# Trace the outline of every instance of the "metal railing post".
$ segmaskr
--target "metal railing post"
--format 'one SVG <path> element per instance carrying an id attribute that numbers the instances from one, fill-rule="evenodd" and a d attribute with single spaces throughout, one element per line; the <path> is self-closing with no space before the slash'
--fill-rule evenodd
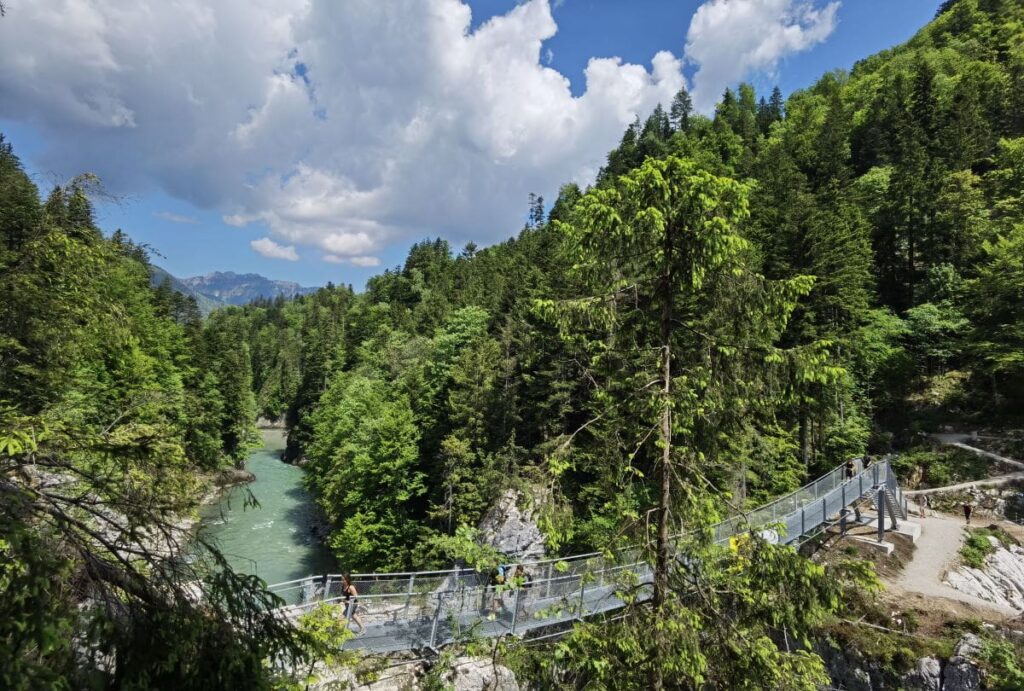
<path id="1" fill-rule="evenodd" d="M 822 497 L 822 523 L 827 522 L 827 508 L 826 497 Z"/>
<path id="2" fill-rule="evenodd" d="M 523 588 L 520 585 L 515 591 L 513 615 L 511 630 L 511 634 L 515 636 L 517 620 L 519 611 L 520 597 Z"/>
<path id="3" fill-rule="evenodd" d="M 436 637 L 440 615 L 441 613 L 443 593 L 438 593 L 434 619 L 432 625 L 429 647 L 434 649 L 436 642 Z"/>
<path id="4" fill-rule="evenodd" d="M 550 596 L 551 582 L 553 566 L 553 562 L 548 562 L 547 572 L 545 590 L 545 598 L 548 598 Z"/>
<path id="5" fill-rule="evenodd" d="M 409 579 L 409 583 L 407 589 L 407 599 L 405 607 L 407 612 L 411 605 L 411 599 L 414 591 L 415 575 L 414 573 Z"/>
<path id="6" fill-rule="evenodd" d="M 801 538 L 805 534 L 806 530 L 805 523 L 805 508 L 801 506 L 800 510 L 801 522 Z"/>
<path id="7" fill-rule="evenodd" d="M 884 540 L 884 529 L 886 505 L 886 497 L 884 489 L 878 490 L 878 525 L 877 529 L 878 535 L 878 541 L 881 542 Z"/>
<path id="8" fill-rule="evenodd" d="M 582 619 L 584 611 L 585 603 L 584 597 L 585 595 L 585 583 L 583 578 L 581 575 L 580 582 L 580 598 L 577 616 L 577 619 Z"/>

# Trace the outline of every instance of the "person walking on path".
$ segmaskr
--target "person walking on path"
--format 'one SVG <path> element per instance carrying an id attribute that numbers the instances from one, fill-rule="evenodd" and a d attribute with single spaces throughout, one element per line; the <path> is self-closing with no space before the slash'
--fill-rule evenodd
<path id="1" fill-rule="evenodd" d="M 965 518 L 966 524 L 969 527 L 971 523 L 971 516 L 973 511 L 973 507 L 969 502 L 965 502 L 962 507 Z"/>
<path id="2" fill-rule="evenodd" d="M 356 587 L 352 582 L 349 572 L 342 574 L 343 582 L 342 593 L 344 597 L 345 613 L 346 622 L 351 621 L 355 623 L 359 628 L 357 635 L 363 634 L 365 628 L 358 615 L 358 603 L 357 605 L 358 591 Z"/>
<path id="3" fill-rule="evenodd" d="M 851 480 L 854 476 L 855 472 L 855 467 L 853 459 L 848 459 L 845 465 L 845 475 L 847 480 Z"/>
<path id="4" fill-rule="evenodd" d="M 919 505 L 920 510 L 920 514 L 922 518 L 926 518 L 928 515 L 928 511 L 930 507 L 930 501 L 927 494 L 923 494 L 925 495 L 921 495 L 921 499 Z"/>

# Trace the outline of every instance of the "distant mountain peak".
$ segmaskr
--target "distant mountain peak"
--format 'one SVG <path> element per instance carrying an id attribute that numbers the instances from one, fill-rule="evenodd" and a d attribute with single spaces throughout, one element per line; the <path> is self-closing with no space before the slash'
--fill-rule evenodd
<path id="1" fill-rule="evenodd" d="M 318 288 L 312 287 L 305 287 L 295 282 L 270 279 L 258 274 L 252 273 L 239 274 L 231 271 L 214 271 L 201 276 L 196 276 L 178 279 L 155 265 L 152 272 L 152 279 L 155 285 L 163 281 L 165 276 L 170 279 L 173 287 L 180 292 L 196 297 L 204 313 L 208 313 L 218 307 L 228 305 L 244 305 L 258 299 L 273 299 L 279 296 L 291 298 L 313 292 Z"/>

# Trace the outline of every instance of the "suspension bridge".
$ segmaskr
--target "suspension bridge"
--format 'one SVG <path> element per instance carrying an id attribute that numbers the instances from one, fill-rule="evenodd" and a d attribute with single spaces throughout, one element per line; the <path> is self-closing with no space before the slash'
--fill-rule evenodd
<path id="1" fill-rule="evenodd" d="M 345 649 L 379 653 L 438 648 L 471 637 L 524 636 L 539 629 L 557 630 L 583 618 L 625 607 L 624 598 L 642 602 L 652 596 L 653 569 L 640 548 L 631 546 L 609 553 L 592 553 L 521 563 L 531 580 L 528 587 L 514 584 L 496 587 L 490 584 L 490 577 L 473 569 L 395 573 L 351 574 L 352 580 L 358 591 L 358 613 L 366 632 L 346 642 Z M 712 526 L 715 542 L 728 545 L 730 539 L 753 529 L 772 542 L 794 546 L 830 527 L 839 526 L 844 532 L 853 506 L 867 500 L 874 505 L 879 542 L 886 530 L 898 528 L 898 521 L 907 519 L 907 504 L 887 457 L 865 468 L 861 459 L 856 460 L 854 475 L 848 478 L 844 464 L 800 489 L 745 514 L 727 519 Z M 341 574 L 321 574 L 272 585 L 269 589 L 284 600 L 284 613 L 294 618 L 323 604 L 343 604 Z"/>

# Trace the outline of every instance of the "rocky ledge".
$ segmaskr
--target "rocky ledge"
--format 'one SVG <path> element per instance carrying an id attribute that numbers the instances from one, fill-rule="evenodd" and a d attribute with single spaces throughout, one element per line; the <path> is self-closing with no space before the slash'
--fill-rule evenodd
<path id="1" fill-rule="evenodd" d="M 959 566 L 947 573 L 946 582 L 953 588 L 989 602 L 1024 612 L 1024 548 L 1017 546 L 1004 547 L 997 538 L 989 536 L 988 539 L 996 549 L 986 557 L 984 568 L 980 569 L 964 565 Z"/>
<path id="2" fill-rule="evenodd" d="M 918 660 L 914 668 L 898 677 L 876 660 L 866 659 L 860 652 L 828 647 L 818 650 L 825 662 L 831 681 L 831 688 L 844 689 L 851 691 L 880 691 L 894 688 L 917 691 L 979 691 L 982 687 L 982 673 L 975 661 L 982 651 L 982 640 L 974 634 L 966 634 L 955 647 L 953 656 L 948 659 L 925 657 Z"/>

